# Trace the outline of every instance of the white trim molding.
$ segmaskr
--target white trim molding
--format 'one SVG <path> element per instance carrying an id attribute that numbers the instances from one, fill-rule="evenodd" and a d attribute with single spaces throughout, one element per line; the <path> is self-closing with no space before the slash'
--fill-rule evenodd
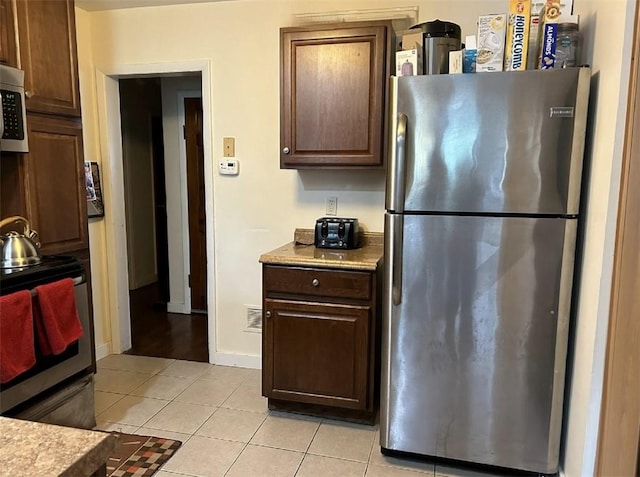
<path id="1" fill-rule="evenodd" d="M 109 264 L 108 275 L 109 290 L 108 294 L 109 308 L 115 312 L 111 317 L 111 344 L 113 353 L 121 353 L 131 347 L 131 334 L 127 263 L 122 154 L 122 145 L 120 123 L 119 79 L 127 77 L 155 77 L 170 74 L 200 73 L 202 83 L 204 171 L 205 185 L 207 253 L 208 341 L 210 357 L 216 357 L 216 324 L 214 222 L 212 120 L 212 102 L 211 95 L 212 81 L 211 64 L 209 59 L 177 62 L 96 66 L 96 90 L 98 101 L 99 129 L 104 180 L 104 192 L 105 208 L 110 211 L 111 219 L 105 222 L 106 257 Z"/>

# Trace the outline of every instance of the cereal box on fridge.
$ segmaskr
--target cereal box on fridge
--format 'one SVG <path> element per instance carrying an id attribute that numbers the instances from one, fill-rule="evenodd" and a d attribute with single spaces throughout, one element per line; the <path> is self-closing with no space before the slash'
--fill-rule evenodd
<path id="1" fill-rule="evenodd" d="M 525 70 L 527 65 L 527 61 L 529 30 L 531 9 L 531 0 L 510 0 L 509 12 L 507 22 L 507 29 L 504 67 L 505 71 L 520 70 Z"/>
<path id="2" fill-rule="evenodd" d="M 538 39 L 540 19 L 540 15 L 546 1 L 532 0 L 531 7 L 531 11 L 529 37 L 529 43 L 527 65 L 527 69 L 534 69 L 538 67 Z M 561 9 L 563 13 L 570 15 L 573 10 L 573 0 L 560 0 Z"/>
<path id="3" fill-rule="evenodd" d="M 554 68 L 556 54 L 555 56 L 558 28 L 558 20 L 562 12 L 560 3 L 554 0 L 548 0 L 543 7 L 540 18 L 538 45 L 538 62 L 537 67 L 540 69 L 550 69 Z"/>

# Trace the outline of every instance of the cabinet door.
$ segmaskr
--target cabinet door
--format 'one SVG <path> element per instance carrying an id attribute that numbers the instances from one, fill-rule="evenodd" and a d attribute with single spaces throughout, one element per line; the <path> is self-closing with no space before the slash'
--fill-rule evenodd
<path id="1" fill-rule="evenodd" d="M 84 185 L 82 133 L 80 121 L 30 116 L 28 120 L 29 144 L 29 153 L 24 155 L 24 174 L 26 186 L 26 212 L 33 228 L 38 232 L 43 254 L 56 254 L 88 248 L 86 200 L 86 190 Z"/>
<path id="2" fill-rule="evenodd" d="M 12 0 L 0 0 L 0 64 L 4 64 L 15 67 L 17 66 L 17 58 L 15 40 L 14 18 Z"/>
<path id="3" fill-rule="evenodd" d="M 73 0 L 31 0 L 17 2 L 18 34 L 20 49 L 21 66 L 25 71 L 25 83 L 26 107 L 28 111 L 76 116 L 80 116 L 80 106 L 78 86 L 74 7 Z"/>
<path id="4" fill-rule="evenodd" d="M 384 118 L 386 81 L 389 72 L 387 30 L 386 25 L 369 25 L 311 31 L 295 28 L 281 30 L 281 168 L 328 167 L 358 167 L 383 166 Z"/>
<path id="5" fill-rule="evenodd" d="M 266 298 L 265 305 L 263 356 L 263 394 L 269 398 L 362 410 L 366 409 L 367 405 L 370 335 L 370 308 L 366 306 L 334 305 L 270 299 Z"/>

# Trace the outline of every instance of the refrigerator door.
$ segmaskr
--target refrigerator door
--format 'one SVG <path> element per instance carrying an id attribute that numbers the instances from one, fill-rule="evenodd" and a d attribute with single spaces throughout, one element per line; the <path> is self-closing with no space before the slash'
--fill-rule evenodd
<path id="1" fill-rule="evenodd" d="M 496 213 L 570 215 L 578 213 L 590 72 L 590 68 L 569 68 L 565 69 L 508 72 L 496 74 L 442 75 L 391 78 L 391 98 L 389 168 L 386 209 L 396 212 Z"/>
<path id="2" fill-rule="evenodd" d="M 387 267 L 385 272 L 382 351 L 381 446 L 386 449 L 545 473 L 557 472 L 567 343 L 567 335 L 577 219 L 546 218 L 403 215 L 387 214 L 385 219 L 386 255 L 399 266 Z"/>

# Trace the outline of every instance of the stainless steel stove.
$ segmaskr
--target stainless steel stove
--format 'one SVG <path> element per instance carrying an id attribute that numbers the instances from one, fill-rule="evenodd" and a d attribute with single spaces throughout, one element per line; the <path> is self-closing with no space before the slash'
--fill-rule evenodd
<path id="1" fill-rule="evenodd" d="M 93 329 L 88 302 L 88 292 L 85 272 L 79 261 L 73 257 L 65 256 L 45 256 L 39 264 L 29 267 L 10 269 L 0 269 L 0 296 L 23 290 L 29 290 L 35 295 L 35 287 L 67 278 L 73 278 L 76 306 L 84 334 L 59 355 L 45 356 L 36 348 L 36 362 L 35 366 L 6 383 L 0 384 L 0 414 L 44 422 L 88 428 L 95 426 L 93 394 L 93 375 L 95 371 L 95 355 Z"/>

